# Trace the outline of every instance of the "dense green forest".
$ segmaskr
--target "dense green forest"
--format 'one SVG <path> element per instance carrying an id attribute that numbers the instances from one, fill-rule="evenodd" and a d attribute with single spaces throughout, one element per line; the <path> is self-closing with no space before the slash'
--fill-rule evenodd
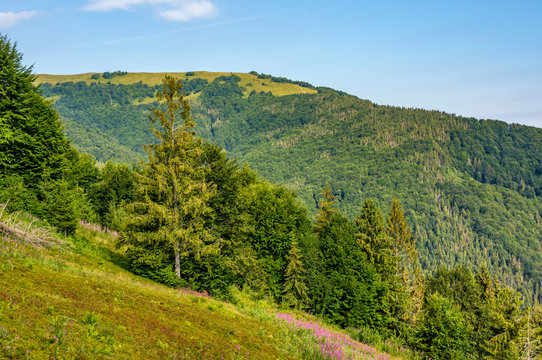
<path id="1" fill-rule="evenodd" d="M 316 94 L 297 94 L 274 97 L 270 92 L 256 91 L 246 84 L 241 87 L 238 75 L 221 76 L 209 81 L 188 75 L 183 81 L 185 93 L 190 101 L 198 135 L 224 148 L 230 156 L 250 165 L 260 176 L 294 191 L 311 216 L 315 216 L 321 190 L 327 181 L 336 197 L 338 209 L 350 219 L 354 219 L 366 198 L 372 198 L 385 210 L 395 196 L 400 198 L 406 211 L 406 217 L 413 228 L 422 267 L 426 271 L 434 271 L 440 266 L 465 264 L 477 270 L 485 263 L 506 285 L 521 289 L 529 301 L 541 298 L 540 287 L 542 280 L 542 203 L 541 199 L 542 169 L 542 129 L 490 120 L 478 120 L 435 111 L 381 106 L 332 89 L 318 88 Z M 125 85 L 103 82 L 42 84 L 43 95 L 55 99 L 54 105 L 66 124 L 66 131 L 78 149 L 92 154 L 100 161 L 115 160 L 131 163 L 144 154 L 142 144 L 156 141 L 148 131 L 147 114 L 156 103 L 151 97 L 158 87 L 138 83 Z M 252 72 L 253 84 L 261 78 L 280 79 Z"/>
<path id="2" fill-rule="evenodd" d="M 133 93 L 117 85 L 62 84 L 37 88 L 30 68 L 21 64 L 22 56 L 5 36 L 0 39 L 0 121 L 0 202 L 6 203 L 9 211 L 24 210 L 35 214 L 73 241 L 78 242 L 77 224 L 83 219 L 120 233 L 117 244 L 122 250 L 120 264 L 133 273 L 173 287 L 189 287 L 232 302 L 236 287 L 256 299 L 265 298 L 289 308 L 303 310 L 353 332 L 360 341 L 371 343 L 385 338 L 410 348 L 412 359 L 508 359 L 533 358 L 542 346 L 542 312 L 538 302 L 540 230 L 539 153 L 531 156 L 515 147 L 520 144 L 531 149 L 541 145 L 538 129 L 511 126 L 499 132 L 502 122 L 480 122 L 435 112 L 383 107 L 328 89 L 319 89 L 317 94 L 278 97 L 240 87 L 238 75 L 221 76 L 209 83 L 193 78 L 183 88 L 182 81 L 166 75 L 147 114 L 135 104 L 153 89 L 140 83 L 133 86 Z M 143 112 L 151 121 L 130 124 L 127 117 L 102 117 L 94 123 L 79 124 L 78 130 L 120 134 L 115 122 L 140 135 L 146 159 L 135 165 L 111 162 L 99 165 L 93 157 L 78 152 L 64 134 L 61 118 L 42 94 L 57 98 L 58 109 L 70 95 L 53 93 L 57 87 L 63 91 L 72 86 L 87 94 L 77 104 L 87 106 L 86 119 L 101 107 L 133 114 Z M 137 150 L 133 137 L 110 142 Z M 101 99 L 93 106 L 89 93 Z M 272 185 L 270 177 L 288 186 Z M 121 71 L 106 76 L 125 77 Z M 340 358 L 334 355 L 322 355 L 325 359 Z M 465 153 L 456 153 L 454 143 Z"/>

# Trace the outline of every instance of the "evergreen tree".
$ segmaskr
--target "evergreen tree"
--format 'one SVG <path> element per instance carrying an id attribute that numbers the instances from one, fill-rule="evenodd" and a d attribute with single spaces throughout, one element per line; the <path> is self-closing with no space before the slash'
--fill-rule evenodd
<path id="1" fill-rule="evenodd" d="M 521 331 L 525 326 L 527 321 L 527 317 L 523 316 L 521 308 L 522 302 L 519 294 L 512 290 L 501 285 L 499 281 L 495 278 L 493 282 L 495 290 L 495 296 L 489 301 L 490 315 L 490 321 L 489 325 L 492 331 L 492 338 L 484 342 L 483 346 L 493 359 L 500 359 L 505 360 L 512 359 L 516 359 L 520 356 L 522 347 L 521 338 Z"/>
<path id="2" fill-rule="evenodd" d="M 318 268 L 320 273 L 310 290 L 311 296 L 311 311 L 325 317 L 334 323 L 343 327 L 356 327 L 365 326 L 380 330 L 384 329 L 384 325 L 390 320 L 389 302 L 387 301 L 388 293 L 388 286 L 382 282 L 373 265 L 367 261 L 367 257 L 356 241 L 356 226 L 344 216 L 337 211 L 322 228 L 317 238 L 320 252 Z"/>
<path id="3" fill-rule="evenodd" d="M 69 140 L 64 136 L 62 123 L 52 105 L 41 96 L 37 87 L 32 84 L 36 77 L 32 73 L 32 68 L 22 65 L 22 56 L 6 36 L 0 36 L 0 175 L 18 174 L 25 179 L 28 187 L 37 188 L 45 176 L 55 179 L 60 179 L 67 164 L 66 154 L 70 149 Z"/>
<path id="4" fill-rule="evenodd" d="M 154 108 L 149 116 L 151 121 L 159 124 L 159 128 L 152 127 L 159 143 L 145 146 L 145 150 L 149 153 L 149 161 L 142 164 L 142 171 L 136 174 L 136 183 L 139 199 L 128 207 L 131 217 L 123 236 L 124 242 L 134 245 L 149 244 L 153 247 L 159 247 L 169 249 L 173 255 L 175 276 L 180 279 L 181 275 L 180 262 L 181 258 L 192 254 L 198 258 L 201 252 L 215 249 L 210 231 L 204 226 L 206 219 L 211 216 L 212 211 L 208 204 L 216 189 L 207 183 L 205 177 L 207 170 L 202 164 L 201 157 L 203 152 L 201 139 L 197 138 L 193 129 L 195 124 L 190 115 L 190 107 L 182 91 L 181 81 L 167 75 L 163 81 L 163 88 L 157 95 L 158 101 L 164 105 L 166 109 Z"/>
<path id="5" fill-rule="evenodd" d="M 355 222 L 358 231 L 357 235 L 358 243 L 367 255 L 369 261 L 374 264 L 375 268 L 382 276 L 384 280 L 396 282 L 396 272 L 398 259 L 394 254 L 394 249 L 392 239 L 386 231 L 383 214 L 372 199 L 367 199 L 363 205 L 360 213 Z"/>
<path id="6" fill-rule="evenodd" d="M 481 267 L 476 277 L 476 282 L 481 292 L 480 296 L 482 300 L 488 302 L 494 299 L 495 294 L 495 290 L 493 284 L 489 271 L 485 262 Z"/>
<path id="7" fill-rule="evenodd" d="M 387 322 L 386 327 L 401 336 L 407 337 L 411 327 L 405 325 L 405 320 L 412 320 L 412 313 L 411 302 L 406 285 L 398 271 L 400 268 L 400 258 L 396 253 L 393 240 L 386 230 L 383 214 L 371 199 L 367 199 L 363 204 L 360 215 L 356 218 L 357 234 L 356 234 L 358 245 L 365 253 L 368 259 L 380 275 L 383 282 L 387 287 L 386 297 L 384 300 L 387 304 L 389 313 L 387 316 Z"/>
<path id="8" fill-rule="evenodd" d="M 277 187 L 263 181 L 245 187 L 241 193 L 241 209 L 244 214 L 236 225 L 239 239 L 242 243 L 250 246 L 266 273 L 267 283 L 265 292 L 279 302 L 282 294 L 285 273 L 288 265 L 288 255 L 293 239 L 298 244 L 304 242 L 310 231 L 310 221 L 306 214 L 306 210 L 296 201 L 295 196 L 292 192 L 283 187 Z M 241 276 L 246 277 L 246 273 Z"/>
<path id="9" fill-rule="evenodd" d="M 125 164 L 116 164 L 111 162 L 107 162 L 98 175 L 96 180 L 90 188 L 89 195 L 96 213 L 101 224 L 115 230 L 119 230 L 122 218 L 123 211 L 122 206 L 124 202 L 128 203 L 134 201 L 134 178 L 133 171 Z"/>
<path id="10" fill-rule="evenodd" d="M 470 346 L 468 340 L 468 324 L 463 314 L 458 307 L 450 300 L 436 293 L 429 297 L 422 317 L 420 321 L 416 335 L 417 348 L 424 351 L 430 359 L 447 360 L 476 359 L 475 355 L 470 353 Z"/>
<path id="11" fill-rule="evenodd" d="M 403 320 L 415 320 L 416 315 L 420 310 L 423 304 L 423 279 L 421 273 L 421 269 L 416 248 L 416 243 L 412 233 L 411 229 L 406 222 L 403 209 L 402 209 L 398 199 L 394 197 L 387 221 L 387 234 L 391 237 L 393 248 L 393 255 L 397 260 L 396 277 L 401 284 L 405 292 L 405 307 L 400 315 Z"/>
<path id="12" fill-rule="evenodd" d="M 470 347 L 476 359 L 518 359 L 523 345 L 522 338 L 528 317 L 521 308 L 521 301 L 518 293 L 508 288 L 502 286 L 496 278 L 491 278 L 485 266 L 483 265 L 476 278 L 470 270 L 463 265 L 450 270 L 441 267 L 427 282 L 426 300 L 437 294 L 444 297 L 458 306 L 465 320 L 469 326 L 465 329 L 465 333 L 470 343 Z M 424 313 L 429 306 L 427 302 L 424 308 Z"/>
<path id="13" fill-rule="evenodd" d="M 318 215 L 315 226 L 315 231 L 316 235 L 319 235 L 324 227 L 329 223 L 334 214 L 336 214 L 338 210 L 333 207 L 336 201 L 327 182 L 326 181 L 325 187 L 322 192 L 322 198 L 319 203 Z"/>
<path id="14" fill-rule="evenodd" d="M 283 287 L 283 303 L 289 306 L 297 308 L 304 308 L 309 300 L 307 294 L 308 289 L 305 283 L 305 275 L 304 277 L 305 270 L 301 261 L 301 257 L 298 251 L 296 242 L 292 241 L 288 259 L 288 264 L 285 275 L 285 281 Z"/>
<path id="15" fill-rule="evenodd" d="M 80 155 L 70 144 L 63 131 L 63 125 L 51 102 L 44 99 L 41 95 L 40 89 L 33 84 L 36 78 L 32 73 L 32 67 L 27 67 L 22 64 L 22 54 L 18 52 L 15 45 L 5 36 L 0 36 L 0 201 L 13 203 L 13 209 L 28 211 L 57 227 L 67 234 L 72 234 L 75 230 L 79 219 L 83 216 L 91 220 L 94 216 L 86 199 L 85 189 L 94 181 L 96 172 L 92 157 Z"/>
<path id="16" fill-rule="evenodd" d="M 43 191 L 45 194 L 45 198 L 42 204 L 45 214 L 44 216 L 50 224 L 62 230 L 67 235 L 71 235 L 75 233 L 80 217 L 81 208 L 78 206 L 77 199 L 81 194 L 74 190 L 70 189 L 68 184 L 64 179 L 56 182 L 48 183 L 44 186 Z"/>

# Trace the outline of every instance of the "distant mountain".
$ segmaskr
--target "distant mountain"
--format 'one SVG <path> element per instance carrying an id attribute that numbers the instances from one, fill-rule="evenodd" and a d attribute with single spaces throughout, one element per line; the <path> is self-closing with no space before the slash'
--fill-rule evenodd
<path id="1" fill-rule="evenodd" d="M 542 274 L 542 129 L 495 121 L 461 117 L 437 111 L 383 106 L 328 88 L 316 88 L 308 84 L 256 73 L 246 74 L 192 72 L 173 74 L 184 80 L 199 135 L 224 147 L 230 155 L 249 165 L 267 179 L 294 189 L 310 211 L 314 212 L 326 180 L 335 194 L 340 210 L 351 218 L 356 217 L 363 200 L 371 196 L 386 210 L 395 195 L 401 200 L 414 229 L 422 264 L 427 270 L 464 263 L 476 268 L 485 262 L 503 282 L 539 299 Z M 66 125 L 66 132 L 80 150 L 92 153 L 100 162 L 109 160 L 132 162 L 144 155 L 141 144 L 154 141 L 146 115 L 154 105 L 154 95 L 164 74 L 114 72 L 101 74 L 85 74 L 64 76 L 40 75 L 37 81 L 42 83 L 43 94 L 53 100 Z"/>

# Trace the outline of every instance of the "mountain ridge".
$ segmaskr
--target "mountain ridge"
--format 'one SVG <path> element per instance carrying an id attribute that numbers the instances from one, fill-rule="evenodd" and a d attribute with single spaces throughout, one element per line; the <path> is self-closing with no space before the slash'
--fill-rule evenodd
<path id="1" fill-rule="evenodd" d="M 339 209 L 352 220 L 366 198 L 372 197 L 385 209 L 395 195 L 403 201 L 408 220 L 414 227 L 423 266 L 428 271 L 462 262 L 478 268 L 485 262 L 507 284 L 524 290 L 529 296 L 539 298 L 542 281 L 542 217 L 542 129 L 494 120 L 478 120 L 437 111 L 379 105 L 333 89 L 318 87 L 311 93 L 297 93 L 274 96 L 272 91 L 250 91 L 244 85 L 249 83 L 236 74 L 220 73 L 210 81 L 197 77 L 197 73 L 184 78 L 198 135 L 216 143 L 241 162 L 247 163 L 265 178 L 294 190 L 308 209 L 314 214 L 322 188 L 328 182 L 338 202 Z M 145 112 L 159 103 L 143 101 L 154 96 L 154 88 L 137 84 L 135 75 L 130 85 L 119 83 L 126 74 L 98 83 L 58 83 L 41 85 L 44 95 L 57 98 L 55 105 L 70 130 L 70 123 L 79 126 L 69 137 L 85 139 L 85 126 L 127 148 L 134 154 L 143 154 L 141 144 L 153 142 Z M 255 73 L 243 75 L 259 81 L 266 81 L 276 89 L 291 83 L 273 82 L 274 77 Z M 79 142 L 79 150 L 100 154 Z"/>

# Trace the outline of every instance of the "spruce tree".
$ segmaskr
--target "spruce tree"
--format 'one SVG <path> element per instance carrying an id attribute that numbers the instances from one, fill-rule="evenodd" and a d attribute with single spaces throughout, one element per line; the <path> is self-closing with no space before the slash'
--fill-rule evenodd
<path id="1" fill-rule="evenodd" d="M 492 279 L 486 264 L 483 263 L 476 277 L 476 282 L 479 288 L 481 295 L 480 293 L 481 300 L 487 303 L 493 300 L 495 295 L 495 291 Z"/>
<path id="2" fill-rule="evenodd" d="M 392 239 L 387 233 L 383 214 L 377 206 L 371 199 L 367 199 L 363 204 L 360 215 L 356 218 L 355 223 L 357 227 L 357 234 L 356 234 L 358 245 L 365 253 L 369 261 L 373 264 L 375 269 L 388 289 L 385 296 L 384 302 L 388 305 L 387 310 L 387 327 L 405 335 L 406 329 L 403 323 L 406 318 L 409 299 L 404 286 L 397 274 L 399 259 L 395 254 Z"/>
<path id="3" fill-rule="evenodd" d="M 405 292 L 406 298 L 405 308 L 401 317 L 405 320 L 415 320 L 417 314 L 420 310 L 423 304 L 423 296 L 424 292 L 423 285 L 423 280 L 414 237 L 412 236 L 412 232 L 405 219 L 403 210 L 397 198 L 394 198 L 390 210 L 387 221 L 387 235 L 392 239 L 393 255 L 396 260 L 396 277 L 402 286 Z"/>
<path id="4" fill-rule="evenodd" d="M 301 257 L 297 248 L 297 243 L 293 241 L 289 252 L 288 263 L 285 275 L 285 281 L 283 287 L 283 303 L 291 307 L 299 308 L 301 309 L 305 307 L 309 300 L 307 293 L 308 289 L 305 283 L 305 275 L 304 277 L 305 270 L 301 261 Z"/>
<path id="5" fill-rule="evenodd" d="M 521 331 L 524 329 L 528 319 L 523 316 L 521 308 L 523 302 L 520 298 L 520 294 L 511 289 L 503 286 L 496 277 L 493 279 L 494 295 L 489 304 L 490 320 L 489 326 L 492 331 L 494 336 L 488 341 L 486 339 L 484 346 L 486 351 L 495 359 L 515 359 L 519 357 L 522 348 L 521 339 Z"/>
<path id="6" fill-rule="evenodd" d="M 52 108 L 52 104 L 41 96 L 39 90 L 32 82 L 37 78 L 32 73 L 32 67 L 27 67 L 22 64 L 22 54 L 17 51 L 16 46 L 5 36 L 0 35 L 0 176 L 5 175 L 17 174 L 25 179 L 27 186 L 36 189 L 46 176 L 55 180 L 60 179 L 67 164 L 66 155 L 70 148 L 70 144 L 63 132 L 63 126 L 56 111 Z"/>
<path id="7" fill-rule="evenodd" d="M 26 210 L 57 227 L 67 234 L 74 233 L 79 219 L 83 216 L 90 220 L 93 216 L 86 200 L 86 195 L 79 186 L 89 185 L 93 178 L 94 166 L 89 157 L 80 156 L 63 133 L 63 125 L 51 102 L 42 97 L 40 89 L 33 84 L 37 77 L 32 74 L 32 67 L 23 65 L 22 60 L 23 56 L 5 34 L 0 36 L 0 189 L 0 201 L 10 203 L 9 207 L 13 210 Z"/>
<path id="8" fill-rule="evenodd" d="M 149 155 L 149 161 L 140 165 L 143 170 L 135 175 L 138 199 L 127 208 L 132 218 L 127 225 L 123 237 L 125 243 L 136 245 L 150 244 L 151 247 L 166 249 L 171 252 L 174 259 L 174 271 L 177 278 L 181 279 L 180 258 L 193 254 L 197 259 L 202 252 L 216 249 L 217 242 L 213 238 L 209 230 L 204 226 L 206 219 L 213 215 L 208 201 L 215 193 L 215 187 L 206 182 L 207 167 L 203 166 L 200 158 L 203 154 L 202 141 L 193 130 L 195 124 L 190 115 L 190 107 L 182 91 L 181 81 L 167 75 L 163 81 L 163 89 L 157 94 L 157 98 L 164 108 L 154 108 L 148 118 L 154 123 L 158 123 L 159 128 L 152 128 L 158 143 L 144 146 Z"/>
<path id="9" fill-rule="evenodd" d="M 83 205 L 78 199 L 84 200 L 84 196 L 76 190 L 70 189 L 69 185 L 66 181 L 62 180 L 51 183 L 44 184 L 42 191 L 46 194 L 44 199 L 41 204 L 43 209 L 43 217 L 52 225 L 58 228 L 67 235 L 73 235 L 77 227 L 79 221 Z"/>
<path id="10" fill-rule="evenodd" d="M 318 215 L 315 226 L 315 231 L 316 235 L 320 235 L 322 230 L 330 221 L 334 214 L 335 214 L 339 211 L 333 207 L 336 201 L 327 182 L 326 181 L 325 187 L 322 192 L 322 197 L 319 203 Z"/>
<path id="11" fill-rule="evenodd" d="M 391 237 L 387 234 L 385 226 L 383 214 L 372 199 L 367 199 L 364 203 L 361 210 L 360 215 L 356 218 L 355 222 L 358 231 L 357 235 L 358 243 L 367 255 L 369 261 L 374 264 L 375 268 L 382 276 L 385 281 L 395 282 L 396 269 L 397 265 L 397 259 L 394 255 L 394 251 Z"/>

